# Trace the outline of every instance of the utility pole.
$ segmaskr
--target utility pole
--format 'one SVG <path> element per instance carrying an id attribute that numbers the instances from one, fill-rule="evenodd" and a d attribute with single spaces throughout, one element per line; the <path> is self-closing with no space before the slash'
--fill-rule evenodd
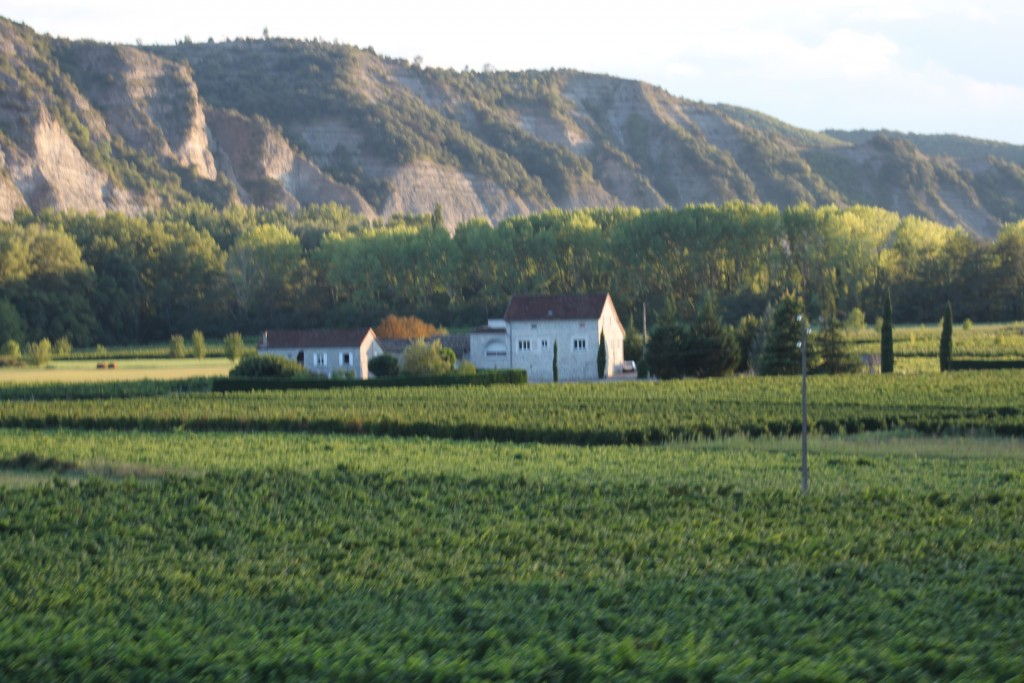
<path id="1" fill-rule="evenodd" d="M 797 320 L 802 324 L 802 340 L 799 345 L 801 349 L 802 400 L 802 434 L 801 457 L 801 469 L 802 477 L 801 490 L 805 495 L 809 489 L 808 439 L 808 413 L 807 390 L 807 350 L 809 329 L 802 314 L 797 316 Z"/>

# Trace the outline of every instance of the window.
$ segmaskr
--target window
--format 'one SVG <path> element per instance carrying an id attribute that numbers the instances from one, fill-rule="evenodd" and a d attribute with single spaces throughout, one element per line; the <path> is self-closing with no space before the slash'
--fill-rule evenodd
<path id="1" fill-rule="evenodd" d="M 485 348 L 485 356 L 507 356 L 507 351 L 505 343 L 503 341 L 493 340 L 488 342 Z"/>
<path id="2" fill-rule="evenodd" d="M 586 339 L 582 338 L 577 338 L 573 340 L 573 349 L 578 351 L 581 350 L 585 350 L 587 347 Z"/>
<path id="3" fill-rule="evenodd" d="M 518 341 L 518 350 L 523 351 L 530 351 L 532 347 L 532 340 L 526 339 L 522 339 Z"/>
<path id="4" fill-rule="evenodd" d="M 542 339 L 540 342 L 540 349 L 545 350 L 549 348 L 549 340 L 547 339 Z"/>
<path id="5" fill-rule="evenodd" d="M 350 365 L 352 361 L 351 353 L 347 352 L 340 353 L 340 363 L 343 365 Z"/>
<path id="6" fill-rule="evenodd" d="M 326 365 L 326 353 L 314 353 L 314 363 L 318 366 L 322 366 Z"/>

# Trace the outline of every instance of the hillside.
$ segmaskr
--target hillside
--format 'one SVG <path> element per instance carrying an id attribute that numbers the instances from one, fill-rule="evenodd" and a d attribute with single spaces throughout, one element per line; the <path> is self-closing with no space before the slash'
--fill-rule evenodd
<path id="1" fill-rule="evenodd" d="M 545 209 L 629 205 L 648 208 L 737 199 L 778 204 L 871 204 L 965 227 L 988 238 L 1002 222 L 1024 218 L 1024 169 L 1014 147 L 979 141 L 970 149 L 988 149 L 988 153 L 954 154 L 926 139 L 885 133 L 829 135 L 800 129 L 749 109 L 685 100 L 646 83 L 566 70 L 482 73 L 422 68 L 349 46 L 278 39 L 136 47 L 54 39 L 0 18 L 0 218 L 21 208 L 143 211 L 194 197 L 221 206 L 232 202 L 291 207 L 332 201 L 370 217 L 427 212 L 440 203 L 448 226 L 482 215 L 492 220 Z"/>

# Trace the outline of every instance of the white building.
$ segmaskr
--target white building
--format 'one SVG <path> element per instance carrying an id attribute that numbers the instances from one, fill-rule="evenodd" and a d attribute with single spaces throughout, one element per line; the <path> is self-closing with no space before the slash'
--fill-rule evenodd
<path id="1" fill-rule="evenodd" d="M 606 352 L 605 377 L 612 378 L 627 376 L 624 372 L 623 344 L 625 333 L 610 296 L 606 293 L 582 295 L 522 295 L 512 297 L 502 318 L 489 320 L 487 325 L 470 333 L 469 359 L 478 369 L 524 369 L 530 382 L 552 382 L 556 348 L 559 381 L 598 380 L 598 349 L 603 335 Z"/>
<path id="2" fill-rule="evenodd" d="M 258 346 L 258 353 L 281 356 L 297 362 L 312 372 L 329 377 L 336 373 L 342 374 L 350 372 L 358 379 L 370 378 L 368 363 L 370 359 L 384 354 L 373 330 L 368 327 L 356 329 L 284 330 L 268 330 L 263 333 Z"/>

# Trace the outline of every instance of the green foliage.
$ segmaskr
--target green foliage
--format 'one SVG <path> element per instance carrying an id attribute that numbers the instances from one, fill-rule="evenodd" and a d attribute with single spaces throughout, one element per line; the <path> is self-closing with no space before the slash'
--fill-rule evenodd
<path id="1" fill-rule="evenodd" d="M 739 370 L 754 370 L 754 364 L 763 344 L 764 331 L 766 326 L 761 318 L 752 314 L 746 314 L 740 320 L 735 332 L 735 336 L 740 354 Z"/>
<path id="2" fill-rule="evenodd" d="M 443 346 L 437 339 L 428 345 L 421 338 L 408 346 L 403 353 L 400 364 L 402 373 L 414 376 L 433 376 L 449 374 L 452 370 L 455 360 L 454 351 Z"/>
<path id="3" fill-rule="evenodd" d="M 893 327 L 894 323 L 891 293 L 887 293 L 885 303 L 884 315 L 881 330 L 881 368 L 883 373 L 890 373 L 894 372 L 895 360 L 893 341 Z"/>
<path id="4" fill-rule="evenodd" d="M 687 344 L 687 330 L 685 326 L 677 325 L 664 325 L 657 327 L 652 333 L 647 348 L 646 358 L 653 376 L 663 379 L 670 379 L 682 377 L 685 371 L 685 361 L 683 354 Z"/>
<path id="5" fill-rule="evenodd" d="M 809 325 L 802 299 L 795 294 L 786 292 L 774 306 L 763 349 L 757 359 L 755 367 L 758 373 L 763 375 L 796 374 L 801 373 L 801 347 L 804 337 L 804 328 Z M 808 348 L 809 364 L 813 355 Z"/>
<path id="6" fill-rule="evenodd" d="M 54 354 L 56 357 L 63 358 L 70 356 L 73 351 L 73 347 L 70 340 L 67 336 L 61 336 L 54 345 Z"/>
<path id="7" fill-rule="evenodd" d="M 370 359 L 368 363 L 368 368 L 374 377 L 390 377 L 398 375 L 400 371 L 400 366 L 399 359 L 389 354 L 383 354 Z"/>
<path id="8" fill-rule="evenodd" d="M 969 331 L 973 329 L 974 325 L 973 321 L 969 318 L 965 318 L 962 324 L 963 331 Z"/>
<path id="9" fill-rule="evenodd" d="M 1006 226 L 995 243 L 985 244 L 939 225 L 865 207 L 778 210 L 768 205 L 732 204 L 645 211 L 633 209 L 554 211 L 508 219 L 493 227 L 480 221 L 462 224 L 453 235 L 430 225 L 430 216 L 407 216 L 372 222 L 332 205 L 306 207 L 297 211 L 188 204 L 139 217 L 66 213 L 19 214 L 14 223 L 0 223 L 0 282 L 11 307 L 0 306 L 0 319 L 20 320 L 26 337 L 68 337 L 81 347 L 95 340 L 119 344 L 167 338 L 174 330 L 202 329 L 218 336 L 236 329 L 252 332 L 274 327 L 362 326 L 398 309 L 447 325 L 475 326 L 505 305 L 510 294 L 522 292 L 563 293 L 610 290 L 620 311 L 636 311 L 647 301 L 651 318 L 663 324 L 699 307 L 699 292 L 708 291 L 719 300 L 725 320 L 758 313 L 784 290 L 806 291 L 811 314 L 817 316 L 831 273 L 843 273 L 835 294 L 838 309 L 859 305 L 881 312 L 887 288 L 908 303 L 900 318 L 930 320 L 936 299 L 952 293 L 954 306 L 976 320 L 1024 318 L 1024 228 Z"/>
<path id="10" fill-rule="evenodd" d="M 24 321 L 15 306 L 8 299 L 0 299 L 0 339 L 9 340 L 20 342 L 25 339 L 25 334 Z"/>
<path id="11" fill-rule="evenodd" d="M 465 360 L 458 363 L 454 371 L 456 375 L 463 376 L 473 376 L 477 374 L 477 369 L 474 363 L 467 360 Z"/>
<path id="12" fill-rule="evenodd" d="M 653 335 L 648 353 L 648 359 L 656 376 L 665 379 L 677 377 L 710 377 L 731 374 L 741 361 L 739 346 L 733 331 L 722 324 L 713 297 L 705 296 L 695 321 L 687 326 L 658 328 Z"/>
<path id="13" fill-rule="evenodd" d="M 200 330 L 197 329 L 192 331 L 191 338 L 192 352 L 193 356 L 199 359 L 205 358 L 207 353 L 207 348 L 204 333 Z"/>
<path id="14" fill-rule="evenodd" d="M 13 339 L 7 339 L 0 347 L 0 355 L 4 356 L 11 359 L 16 360 L 21 358 L 21 348 L 19 343 Z"/>
<path id="15" fill-rule="evenodd" d="M 170 337 L 169 344 L 169 358 L 185 358 L 187 354 L 184 337 L 178 333 Z"/>
<path id="16" fill-rule="evenodd" d="M 25 355 L 27 360 L 32 364 L 39 367 L 47 365 L 52 359 L 53 353 L 52 345 L 49 339 L 44 338 L 36 342 L 30 342 L 27 346 Z"/>
<path id="17" fill-rule="evenodd" d="M 599 334 L 599 344 L 597 354 L 597 377 L 603 379 L 607 376 L 607 349 L 604 334 L 602 330 Z"/>
<path id="18" fill-rule="evenodd" d="M 244 356 L 229 373 L 230 378 L 311 378 L 312 374 L 300 364 L 284 357 L 270 354 Z"/>
<path id="19" fill-rule="evenodd" d="M 852 332 L 859 332 L 865 329 L 866 325 L 866 318 L 862 309 L 858 307 L 854 307 L 846 316 L 845 327 Z"/>
<path id="20" fill-rule="evenodd" d="M 233 332 L 225 335 L 223 342 L 224 352 L 225 356 L 234 361 L 239 359 L 245 354 L 246 349 L 242 335 L 238 332 Z"/>
<path id="21" fill-rule="evenodd" d="M 940 370 L 945 371 L 949 369 L 949 364 L 952 359 L 953 351 L 953 317 L 951 304 L 948 301 L 942 319 L 942 330 L 939 348 L 939 358 Z"/>
<path id="22" fill-rule="evenodd" d="M 150 380 L 71 383 L 64 382 L 56 383 L 6 384 L 0 388 L 0 400 L 15 401 L 62 400 L 66 401 L 103 398 L 134 398 L 153 396 L 192 393 L 209 393 L 211 388 L 211 378 L 192 378 L 177 380 Z"/>

